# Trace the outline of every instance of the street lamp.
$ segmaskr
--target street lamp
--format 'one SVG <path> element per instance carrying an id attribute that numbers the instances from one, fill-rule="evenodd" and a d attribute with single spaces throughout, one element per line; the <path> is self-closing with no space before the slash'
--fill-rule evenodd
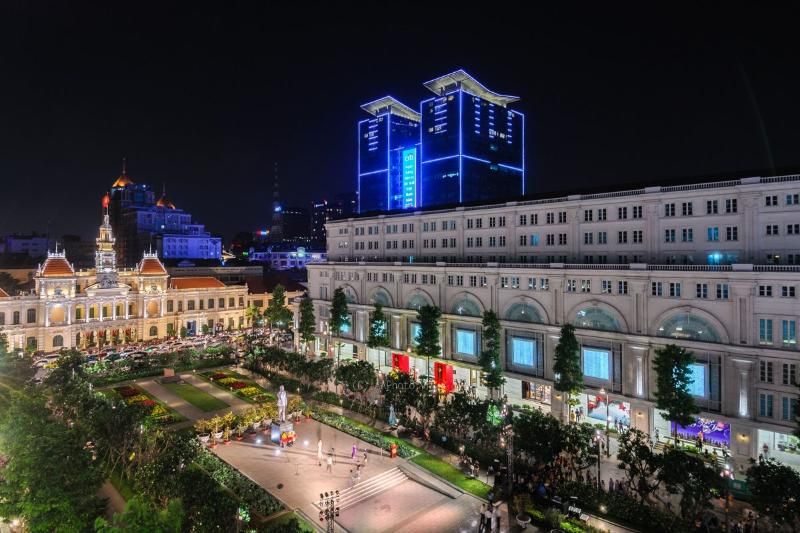
<path id="1" fill-rule="evenodd" d="M 335 529 L 335 519 L 339 516 L 340 510 L 339 506 L 340 500 L 340 495 L 339 490 L 331 491 L 330 492 L 320 493 L 319 508 L 320 506 L 319 517 L 320 521 L 326 523 L 326 533 L 334 533 Z"/>
<path id="2" fill-rule="evenodd" d="M 507 455 L 507 479 L 508 501 L 510 504 L 513 500 L 514 459 L 513 442 L 514 435 L 513 426 L 513 412 L 511 406 L 508 402 L 507 396 L 503 396 L 502 418 L 504 425 L 501 432 L 500 445 L 506 449 Z"/>
<path id="3" fill-rule="evenodd" d="M 723 494 L 725 502 L 725 515 L 726 531 L 730 531 L 729 514 L 730 488 L 730 481 L 734 479 L 734 474 L 730 464 L 725 464 L 724 469 L 719 473 L 723 481 L 723 487 L 724 489 Z"/>
<path id="4" fill-rule="evenodd" d="M 602 439 L 599 430 L 596 430 L 595 434 L 593 438 L 596 447 L 597 453 L 597 490 L 600 491 L 601 489 L 601 483 L 600 460 L 601 453 L 600 450 L 600 443 Z"/>
<path id="5" fill-rule="evenodd" d="M 609 435 L 611 418 L 610 414 L 609 397 L 608 393 L 603 387 L 599 390 L 600 394 L 605 396 L 606 414 L 606 451 L 607 457 L 610 457 L 610 433 Z"/>

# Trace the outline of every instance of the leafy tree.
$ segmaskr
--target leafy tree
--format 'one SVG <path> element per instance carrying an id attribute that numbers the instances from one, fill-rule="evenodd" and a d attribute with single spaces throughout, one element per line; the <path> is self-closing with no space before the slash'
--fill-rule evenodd
<path id="1" fill-rule="evenodd" d="M 568 424 L 564 425 L 564 447 L 563 454 L 567 461 L 567 465 L 574 475 L 581 471 L 596 465 L 599 459 L 597 446 L 591 441 L 597 431 L 591 424 L 585 423 L 580 424 Z"/>
<path id="2" fill-rule="evenodd" d="M 708 466 L 702 458 L 688 454 L 676 448 L 669 448 L 661 455 L 662 467 L 658 474 L 659 479 L 670 494 L 680 494 L 680 514 L 685 521 L 692 520 L 704 509 L 710 508 L 712 495 L 719 490 L 721 482 L 720 474 L 714 469 Z"/>
<path id="3" fill-rule="evenodd" d="M 408 407 L 414 404 L 415 391 L 417 384 L 409 374 L 405 372 L 401 372 L 393 370 L 387 374 L 383 384 L 383 402 L 385 406 L 394 405 L 398 418 L 405 415 Z"/>
<path id="4" fill-rule="evenodd" d="M 253 327 L 257 327 L 261 325 L 262 315 L 258 307 L 252 304 L 245 309 L 245 315 L 249 324 Z"/>
<path id="5" fill-rule="evenodd" d="M 583 389 L 583 375 L 580 362 L 580 353 L 579 344 L 575 335 L 575 327 L 570 324 L 565 324 L 561 330 L 559 341 L 555 349 L 553 370 L 556 376 L 554 386 L 555 390 L 564 393 L 566 397 L 566 404 L 571 407 L 577 402 L 577 398 L 573 398 Z M 567 420 L 571 420 L 568 415 Z"/>
<path id="6" fill-rule="evenodd" d="M 232 531 L 232 526 L 238 510 L 238 503 L 224 488 L 196 465 L 192 465 L 183 472 L 180 477 L 181 492 L 186 522 L 183 527 L 185 531 Z"/>
<path id="7" fill-rule="evenodd" d="M 655 350 L 656 355 L 653 364 L 656 375 L 656 381 L 657 389 L 655 393 L 656 403 L 656 408 L 660 409 L 673 424 L 673 437 L 677 444 L 677 424 L 686 426 L 694 421 L 694 417 L 699 411 L 692 396 L 689 392 L 689 387 L 692 382 L 691 365 L 696 361 L 693 353 L 675 345 L 671 344 Z"/>
<path id="8" fill-rule="evenodd" d="M 133 483 L 138 492 L 145 494 L 152 500 L 160 505 L 166 505 L 172 498 L 181 498 L 181 477 L 187 468 L 197 456 L 199 450 L 197 442 L 192 436 L 184 433 L 157 429 L 145 433 L 139 452 L 136 456 L 136 466 L 133 476 Z"/>
<path id="9" fill-rule="evenodd" d="M 304 348 L 307 354 L 309 344 L 313 343 L 315 339 L 315 334 L 316 324 L 313 305 L 311 298 L 306 294 L 301 301 L 299 307 L 299 318 L 298 331 L 300 338 L 304 344 Z"/>
<path id="10" fill-rule="evenodd" d="M 414 407 L 421 419 L 423 430 L 429 426 L 431 415 L 435 412 L 438 405 L 438 396 L 436 392 L 435 384 L 431 378 L 426 377 L 421 380 L 420 386 L 414 395 Z"/>
<path id="11" fill-rule="evenodd" d="M 362 401 L 366 402 L 366 394 L 370 388 L 377 384 L 377 379 L 375 369 L 372 364 L 367 361 L 361 360 L 351 360 L 338 366 L 335 371 L 337 380 L 345 385 L 346 389 L 360 395 Z"/>
<path id="12" fill-rule="evenodd" d="M 180 533 L 183 519 L 183 508 L 180 500 L 171 500 L 164 509 L 159 509 L 147 502 L 144 498 L 137 496 L 128 501 L 123 513 L 115 514 L 111 523 L 102 517 L 98 517 L 95 522 L 95 531 L 99 533 L 123 533 L 131 531 L 146 531 L 164 533 Z"/>
<path id="13" fill-rule="evenodd" d="M 485 383 L 489 390 L 489 396 L 494 399 L 499 398 L 500 387 L 505 383 L 505 380 L 500 360 L 501 338 L 501 330 L 499 320 L 496 313 L 490 310 L 484 312 L 482 324 L 483 326 L 483 337 L 486 347 L 481 353 L 478 361 L 483 370 Z"/>
<path id="14" fill-rule="evenodd" d="M 8 339 L 7 334 L 0 330 L 0 358 L 4 358 L 9 355 L 8 348 Z"/>
<path id="15" fill-rule="evenodd" d="M 203 335 L 207 335 L 209 333 L 210 329 L 209 325 L 207 324 L 202 324 L 201 329 Z"/>
<path id="16" fill-rule="evenodd" d="M 427 358 L 427 364 L 426 375 L 430 376 L 430 358 L 439 356 L 441 352 L 439 329 L 439 320 L 441 317 L 441 310 L 435 306 L 426 305 L 419 308 L 417 316 L 420 327 L 418 334 L 415 340 L 416 344 L 415 353 Z"/>
<path id="17" fill-rule="evenodd" d="M 1 289 L 11 296 L 15 296 L 17 294 L 19 287 L 19 283 L 10 273 L 6 272 L 0 272 L 0 289 Z"/>
<path id="18" fill-rule="evenodd" d="M 179 333 L 181 338 L 186 338 L 188 334 L 188 330 L 185 326 L 181 326 Z"/>
<path id="19" fill-rule="evenodd" d="M 15 394 L 0 421 L 0 453 L 8 459 L 2 473 L 3 481 L 0 485 L 0 516 L 23 516 L 30 532 L 79 531 L 88 530 L 103 506 L 96 496 L 102 477 L 80 432 L 52 416 L 44 396 L 31 390 L 23 394 Z"/>
<path id="20" fill-rule="evenodd" d="M 375 303 L 374 309 L 370 321 L 370 329 L 367 344 L 370 348 L 384 347 L 389 346 L 389 342 L 388 321 L 382 310 L 383 308 L 380 303 Z"/>
<path id="21" fill-rule="evenodd" d="M 338 287 L 334 292 L 330 312 L 329 327 L 332 337 L 340 337 L 342 331 L 345 326 L 349 325 L 350 319 L 348 312 L 347 298 L 342 287 Z M 337 348 L 337 365 L 339 361 L 341 343 L 337 340 L 336 344 Z"/>
<path id="22" fill-rule="evenodd" d="M 774 460 L 759 460 L 749 468 L 747 472 L 748 487 L 751 493 L 751 503 L 760 514 L 768 516 L 777 524 L 783 527 L 787 526 L 796 532 L 800 527 L 800 475 L 797 471 Z"/>
<path id="23" fill-rule="evenodd" d="M 285 330 L 291 325 L 292 314 L 285 304 L 286 298 L 285 289 L 280 283 L 274 287 L 267 307 L 264 313 L 265 318 L 269 321 L 270 326 L 277 326 L 278 329 Z"/>
<path id="24" fill-rule="evenodd" d="M 537 409 L 523 409 L 516 412 L 513 423 L 515 437 L 514 441 L 516 449 L 525 454 L 528 459 L 532 461 L 537 469 L 542 469 L 545 473 L 556 468 L 555 463 L 557 457 L 559 457 L 564 448 L 564 426 L 554 417 Z"/>
<path id="25" fill-rule="evenodd" d="M 619 461 L 618 468 L 623 470 L 628 480 L 630 485 L 637 495 L 642 504 L 658 490 L 661 482 L 658 478 L 662 463 L 660 454 L 655 453 L 648 435 L 637 429 L 631 429 L 619 435 L 619 448 L 616 456 Z"/>
<path id="26" fill-rule="evenodd" d="M 436 413 L 435 422 L 437 428 L 442 434 L 459 439 L 466 439 L 470 432 L 472 419 L 471 414 L 475 407 L 475 401 L 466 391 L 456 391 L 447 398 L 445 402 Z"/>

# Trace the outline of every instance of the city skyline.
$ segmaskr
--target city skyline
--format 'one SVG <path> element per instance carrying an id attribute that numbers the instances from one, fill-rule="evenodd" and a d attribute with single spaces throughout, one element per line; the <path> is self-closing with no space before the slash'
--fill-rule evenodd
<path id="1" fill-rule="evenodd" d="M 426 96 L 420 81 L 462 68 L 490 86 L 521 96 L 518 108 L 527 117 L 526 170 L 530 194 L 611 187 L 692 177 L 779 173 L 800 166 L 800 159 L 792 151 L 792 127 L 800 111 L 782 88 L 796 75 L 782 32 L 771 23 L 769 33 L 757 19 L 777 19 L 778 13 L 754 14 L 734 10 L 719 20 L 700 10 L 687 17 L 668 14 L 648 25 L 631 24 L 632 17 L 595 27 L 589 12 L 570 20 L 559 13 L 542 11 L 536 21 L 488 15 L 507 24 L 504 38 L 454 43 L 457 27 L 473 23 L 467 15 L 453 15 L 453 29 L 443 31 L 423 18 L 387 30 L 376 37 L 381 46 L 365 48 L 361 38 L 345 30 L 365 27 L 370 17 L 352 7 L 338 13 L 342 27 L 325 26 L 325 8 L 302 20 L 292 11 L 246 21 L 242 13 L 223 15 L 218 25 L 202 9 L 181 21 L 182 13 L 168 12 L 156 21 L 141 13 L 52 8 L 14 13 L 30 22 L 5 32 L 10 52 L 1 60 L 10 80 L 0 91 L 7 108 L 0 171 L 9 197 L 24 199 L 7 205 L 0 217 L 0 232 L 56 231 L 91 236 L 96 203 L 118 176 L 120 158 L 128 157 L 130 176 L 159 190 L 165 183 L 172 197 L 228 242 L 237 231 L 258 229 L 269 223 L 274 162 L 279 162 L 283 204 L 306 207 L 315 200 L 356 189 L 356 148 L 351 126 L 363 117 L 358 105 L 388 93 L 413 104 Z M 278 45 L 292 42 L 291 54 L 275 54 Z M 321 45 L 336 43 L 335 51 L 319 52 Z M 30 209 L 24 200 L 36 197 L 38 209 Z M 54 193 L 38 200 L 41 186 Z M 400 39 L 411 27 L 414 39 Z M 408 57 L 403 69 L 393 60 Z"/>

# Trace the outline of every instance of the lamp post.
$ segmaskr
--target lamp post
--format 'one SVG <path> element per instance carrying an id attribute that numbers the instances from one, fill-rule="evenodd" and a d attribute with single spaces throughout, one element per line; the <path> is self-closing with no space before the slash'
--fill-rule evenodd
<path id="1" fill-rule="evenodd" d="M 597 490 L 600 491 L 601 489 L 601 482 L 600 461 L 601 454 L 600 449 L 600 444 L 602 437 L 597 429 L 593 438 L 597 451 Z"/>
<path id="2" fill-rule="evenodd" d="M 734 474 L 730 464 L 725 464 L 724 469 L 719 473 L 723 481 L 723 493 L 725 501 L 725 525 L 726 523 L 725 531 L 730 531 L 729 514 L 730 488 L 730 481 L 734 479 Z"/>
<path id="3" fill-rule="evenodd" d="M 513 414 L 512 409 L 508 401 L 507 396 L 503 396 L 502 418 L 504 426 L 501 432 L 500 445 L 506 449 L 507 455 L 507 481 L 508 501 L 510 505 L 513 501 L 514 459 L 513 441 L 514 437 L 513 424 Z"/>
<path id="4" fill-rule="evenodd" d="M 339 506 L 340 498 L 339 490 L 329 491 L 331 492 L 320 493 L 319 508 L 320 506 L 319 517 L 320 521 L 326 523 L 326 533 L 334 533 L 335 529 L 335 519 L 339 516 L 340 510 Z"/>
<path id="5" fill-rule="evenodd" d="M 607 457 L 610 457 L 610 423 L 611 419 L 610 414 L 609 395 L 607 391 L 603 388 L 599 390 L 600 394 L 605 396 L 606 414 L 606 453 Z"/>

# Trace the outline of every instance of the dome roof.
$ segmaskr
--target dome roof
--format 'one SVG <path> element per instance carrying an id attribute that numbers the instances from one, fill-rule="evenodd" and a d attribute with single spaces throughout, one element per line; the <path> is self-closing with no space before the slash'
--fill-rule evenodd
<path id="1" fill-rule="evenodd" d="M 124 157 L 123 160 L 122 172 L 121 174 L 112 185 L 113 188 L 121 188 L 129 185 L 133 185 L 134 182 L 127 176 L 126 165 L 126 160 Z"/>
<path id="2" fill-rule="evenodd" d="M 139 265 L 138 270 L 141 275 L 168 275 L 163 265 L 155 254 L 145 254 Z"/>
<path id="3" fill-rule="evenodd" d="M 156 203 L 156 206 L 171 209 L 176 209 L 176 207 L 166 194 L 163 194 Z"/>
<path id="4" fill-rule="evenodd" d="M 66 259 L 64 253 L 48 253 L 48 258 L 42 266 L 39 274 L 44 277 L 70 277 L 75 275 L 74 270 L 70 264 Z"/>

